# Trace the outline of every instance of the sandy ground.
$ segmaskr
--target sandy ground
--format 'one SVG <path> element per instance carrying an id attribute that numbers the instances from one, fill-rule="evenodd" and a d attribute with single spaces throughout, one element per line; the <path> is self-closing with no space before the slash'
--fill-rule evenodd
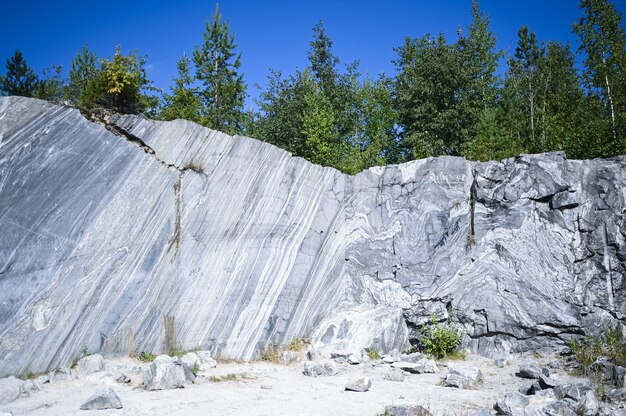
<path id="1" fill-rule="evenodd" d="M 207 377 L 231 374 L 246 375 L 240 381 L 204 382 L 181 389 L 147 392 L 134 382 L 130 385 L 115 383 L 112 378 L 96 373 L 82 379 L 45 384 L 41 389 L 0 408 L 0 412 L 11 412 L 15 415 L 157 415 L 256 415 L 343 415 L 374 416 L 383 412 L 386 405 L 419 404 L 429 409 L 435 415 L 472 415 L 482 407 L 492 410 L 494 402 L 508 392 L 513 391 L 526 381 L 513 375 L 522 363 L 530 362 L 545 364 L 554 357 L 519 357 L 510 359 L 505 368 L 497 368 L 491 359 L 470 355 L 465 361 L 443 362 L 438 374 L 406 374 L 404 383 L 384 380 L 383 376 L 389 367 L 379 362 L 355 365 L 337 364 L 338 375 L 313 378 L 302 375 L 302 364 L 279 365 L 265 362 L 243 363 L 221 363 L 215 368 L 202 374 Z M 462 390 L 441 386 L 447 370 L 443 365 L 481 368 L 485 381 L 475 390 Z M 104 387 L 112 387 L 121 399 L 124 409 L 89 411 L 79 410 L 80 404 Z M 365 393 L 344 391 L 346 381 L 359 376 L 368 376 L 372 383 L 371 389 Z M 552 378 L 560 383 L 575 380 L 560 369 Z M 131 359 L 114 359 L 115 364 L 130 364 Z M 540 397 L 530 396 L 531 403 L 546 400 Z M 133 365 L 146 365 L 132 360 Z"/>

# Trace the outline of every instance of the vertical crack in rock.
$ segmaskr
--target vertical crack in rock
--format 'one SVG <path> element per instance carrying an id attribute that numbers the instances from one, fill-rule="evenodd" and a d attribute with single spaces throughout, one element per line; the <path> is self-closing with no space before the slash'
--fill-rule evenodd
<path id="1" fill-rule="evenodd" d="M 467 243 L 468 248 L 470 248 L 476 244 L 475 237 L 475 231 L 474 218 L 475 212 L 476 188 L 476 172 L 474 167 L 472 166 L 471 172 L 472 176 L 472 182 L 470 187 L 469 198 L 468 228 Z"/>
<path id="2" fill-rule="evenodd" d="M 610 308 L 614 308 L 614 298 L 612 277 L 611 268 L 611 263 L 607 232 L 607 227 L 605 222 L 602 227 L 603 256 L 603 261 L 606 271 L 607 275 L 606 279 L 607 293 L 608 301 Z"/>
<path id="3" fill-rule="evenodd" d="M 168 249 L 167 250 L 168 253 L 175 245 L 176 253 L 177 253 L 180 245 L 180 241 L 182 232 L 182 215 L 181 211 L 182 207 L 182 188 L 183 172 L 181 171 L 178 176 L 176 184 L 174 185 L 174 189 L 176 209 L 176 214 L 174 230 L 172 237 L 170 240 Z"/>

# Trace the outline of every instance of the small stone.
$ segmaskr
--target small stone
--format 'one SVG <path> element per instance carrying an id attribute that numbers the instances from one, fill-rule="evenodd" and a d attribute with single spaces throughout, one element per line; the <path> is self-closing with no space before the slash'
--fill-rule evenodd
<path id="1" fill-rule="evenodd" d="M 504 368 L 507 364 L 508 366 L 508 362 L 506 359 L 502 358 L 494 360 L 494 365 L 498 368 Z"/>
<path id="2" fill-rule="evenodd" d="M 296 359 L 296 353 L 292 351 L 283 351 L 281 354 L 281 361 L 284 365 L 288 365 L 289 364 Z"/>
<path id="3" fill-rule="evenodd" d="M 385 415 L 392 416 L 432 416 L 432 414 L 426 409 L 419 405 L 404 405 L 402 406 L 397 405 L 393 406 L 385 406 Z"/>
<path id="4" fill-rule="evenodd" d="M 400 354 L 399 359 L 398 361 L 414 363 L 416 363 L 426 357 L 424 356 L 425 355 L 418 352 L 414 352 L 416 353 L 404 354 Z"/>
<path id="5" fill-rule="evenodd" d="M 387 354 L 382 357 L 382 361 L 387 364 L 391 364 L 395 362 L 400 361 L 399 355 L 395 354 Z"/>
<path id="6" fill-rule="evenodd" d="M 308 351 L 307 352 L 307 359 L 310 361 L 314 361 L 318 359 L 320 355 L 318 351 L 314 350 L 310 350 Z"/>
<path id="7" fill-rule="evenodd" d="M 121 402 L 119 398 L 112 388 L 107 389 L 99 392 L 92 396 L 80 406 L 80 410 L 95 410 L 116 409 L 120 409 L 123 407 Z"/>
<path id="8" fill-rule="evenodd" d="M 561 364 L 560 362 L 556 360 L 552 360 L 546 365 L 551 369 L 552 369 L 556 370 L 561 368 Z"/>
<path id="9" fill-rule="evenodd" d="M 620 388 L 610 391 L 608 394 L 609 399 L 614 402 L 618 402 L 626 400 L 626 388 Z"/>
<path id="10" fill-rule="evenodd" d="M 435 362 L 432 360 L 424 358 L 416 362 L 407 362 L 403 361 L 390 364 L 394 368 L 398 368 L 405 371 L 412 373 L 418 374 L 425 373 L 437 373 L 438 369 Z"/>
<path id="11" fill-rule="evenodd" d="M 362 355 L 360 354 L 351 353 L 347 358 L 347 362 L 352 365 L 356 365 L 361 363 L 362 361 Z"/>
<path id="12" fill-rule="evenodd" d="M 345 387 L 345 391 L 365 392 L 369 390 L 371 386 L 371 380 L 367 377 L 363 377 L 355 379 L 348 382 Z"/>
<path id="13" fill-rule="evenodd" d="M 524 411 L 525 407 L 529 404 L 529 399 L 523 395 L 518 392 L 514 392 L 512 393 L 508 393 L 501 399 L 497 401 L 494 405 L 494 409 L 498 412 L 503 415 L 512 416 L 524 415 Z"/>
<path id="14" fill-rule="evenodd" d="M 406 379 L 402 371 L 397 369 L 392 369 L 385 374 L 384 373 L 383 378 L 388 381 L 398 382 L 402 382 Z"/>
<path id="15" fill-rule="evenodd" d="M 69 368 L 63 367 L 65 368 L 60 368 L 56 369 L 50 373 L 50 383 L 62 381 L 72 380 L 72 376 L 71 371 Z"/>
<path id="16" fill-rule="evenodd" d="M 259 387 L 262 389 L 266 390 L 270 390 L 274 387 L 271 385 L 263 384 Z"/>
<path id="17" fill-rule="evenodd" d="M 127 384 L 131 383 L 131 378 L 125 374 L 121 374 L 114 380 L 118 383 Z"/>

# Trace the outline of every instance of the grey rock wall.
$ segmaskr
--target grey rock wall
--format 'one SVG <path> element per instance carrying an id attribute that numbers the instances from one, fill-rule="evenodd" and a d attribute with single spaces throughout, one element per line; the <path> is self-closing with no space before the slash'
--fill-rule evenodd
<path id="1" fill-rule="evenodd" d="M 475 163 L 452 157 L 424 159 L 396 166 L 375 167 L 352 177 L 305 161 L 266 143 L 239 136 L 232 137 L 185 121 L 152 122 L 134 116 L 100 115 L 92 123 L 77 111 L 30 99 L 3 96 L 0 105 L 0 375 L 41 371 L 68 364 L 84 348 L 107 355 L 125 354 L 129 351 L 164 351 L 164 315 L 175 317 L 177 347 L 209 349 L 216 356 L 253 360 L 268 343 L 286 344 L 294 337 L 307 337 L 321 350 L 375 348 L 384 352 L 404 348 L 433 314 L 442 321 L 450 318 L 464 326 L 466 346 L 487 355 L 560 346 L 572 336 L 592 331 L 609 322 L 626 322 L 626 158 L 572 162 L 559 153 L 518 157 L 501 162 Z"/>

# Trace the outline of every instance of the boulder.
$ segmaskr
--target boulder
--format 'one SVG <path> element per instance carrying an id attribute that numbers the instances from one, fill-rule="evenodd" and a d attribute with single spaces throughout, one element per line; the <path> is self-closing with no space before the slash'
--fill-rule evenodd
<path id="1" fill-rule="evenodd" d="M 193 382 L 194 378 L 187 365 L 180 360 L 176 358 L 161 355 L 152 362 L 145 371 L 143 377 L 143 384 L 147 390 L 158 390 L 180 388 L 184 388 L 185 385 Z"/>
<path id="2" fill-rule="evenodd" d="M 402 370 L 407 372 L 416 374 L 427 373 L 437 373 L 438 369 L 435 361 L 430 359 L 423 358 L 415 362 L 404 362 L 402 361 L 393 363 L 390 365 L 394 368 L 398 368 Z"/>
<path id="3" fill-rule="evenodd" d="M 104 371 L 105 369 L 105 361 L 103 357 L 99 354 L 93 354 L 82 358 L 78 361 L 76 366 L 73 371 L 74 375 L 78 378 L 84 377 L 90 374 L 97 372 Z"/>
<path id="4" fill-rule="evenodd" d="M 388 381 L 399 382 L 403 382 L 405 379 L 404 372 L 398 369 L 391 369 L 383 374 L 383 379 Z"/>
<path id="5" fill-rule="evenodd" d="M 449 387 L 455 387 L 461 389 L 474 389 L 483 379 L 482 372 L 477 368 L 462 368 L 450 367 L 444 381 L 444 386 Z"/>
<path id="6" fill-rule="evenodd" d="M 208 371 L 209 369 L 214 368 L 218 365 L 216 360 L 212 358 L 210 351 L 197 351 L 196 354 L 200 359 L 200 365 L 199 370 L 202 371 Z"/>
<path id="7" fill-rule="evenodd" d="M 525 407 L 529 404 L 529 400 L 526 396 L 521 394 L 518 392 L 513 392 L 511 393 L 507 393 L 503 398 L 499 400 L 494 404 L 494 408 L 499 414 L 509 416 L 525 416 Z"/>
<path id="8" fill-rule="evenodd" d="M 303 374 L 306 376 L 316 377 L 321 376 L 326 376 L 334 374 L 335 371 L 333 367 L 328 364 L 322 364 L 317 362 L 311 361 L 304 361 L 304 367 Z"/>
<path id="9" fill-rule="evenodd" d="M 520 367 L 519 371 L 515 373 L 516 376 L 522 378 L 534 379 L 538 379 L 545 376 L 540 367 L 534 364 L 525 364 Z"/>
<path id="10" fill-rule="evenodd" d="M 369 390 L 371 386 L 371 380 L 367 377 L 361 377 L 349 381 L 346 385 L 345 388 L 346 391 L 365 392 Z"/>
<path id="11" fill-rule="evenodd" d="M 113 389 L 108 388 L 99 392 L 98 392 L 85 401 L 80 407 L 81 410 L 97 410 L 116 409 L 120 409 L 123 407 L 121 402 L 119 398 Z"/>
<path id="12" fill-rule="evenodd" d="M 549 404 L 543 407 L 543 411 L 546 415 L 551 416 L 577 416 L 576 409 L 574 401 L 567 399 L 562 399 Z"/>
<path id="13" fill-rule="evenodd" d="M 419 405 L 394 405 L 392 406 L 386 406 L 384 411 L 385 416 L 433 416 L 428 410 L 423 407 Z"/>
<path id="14" fill-rule="evenodd" d="M 608 398 L 612 401 L 617 403 L 621 402 L 626 401 L 626 386 L 625 388 L 621 388 L 612 390 L 608 393 Z"/>
<path id="15" fill-rule="evenodd" d="M 14 401 L 20 397 L 24 385 L 24 381 L 18 379 L 13 376 L 8 377 L 0 379 L 0 405 L 8 404 Z"/>
<path id="16" fill-rule="evenodd" d="M 576 408 L 577 415 L 584 416 L 594 416 L 598 414 L 600 410 L 600 404 L 598 398 L 593 390 L 587 390 L 584 394 L 580 399 Z"/>

